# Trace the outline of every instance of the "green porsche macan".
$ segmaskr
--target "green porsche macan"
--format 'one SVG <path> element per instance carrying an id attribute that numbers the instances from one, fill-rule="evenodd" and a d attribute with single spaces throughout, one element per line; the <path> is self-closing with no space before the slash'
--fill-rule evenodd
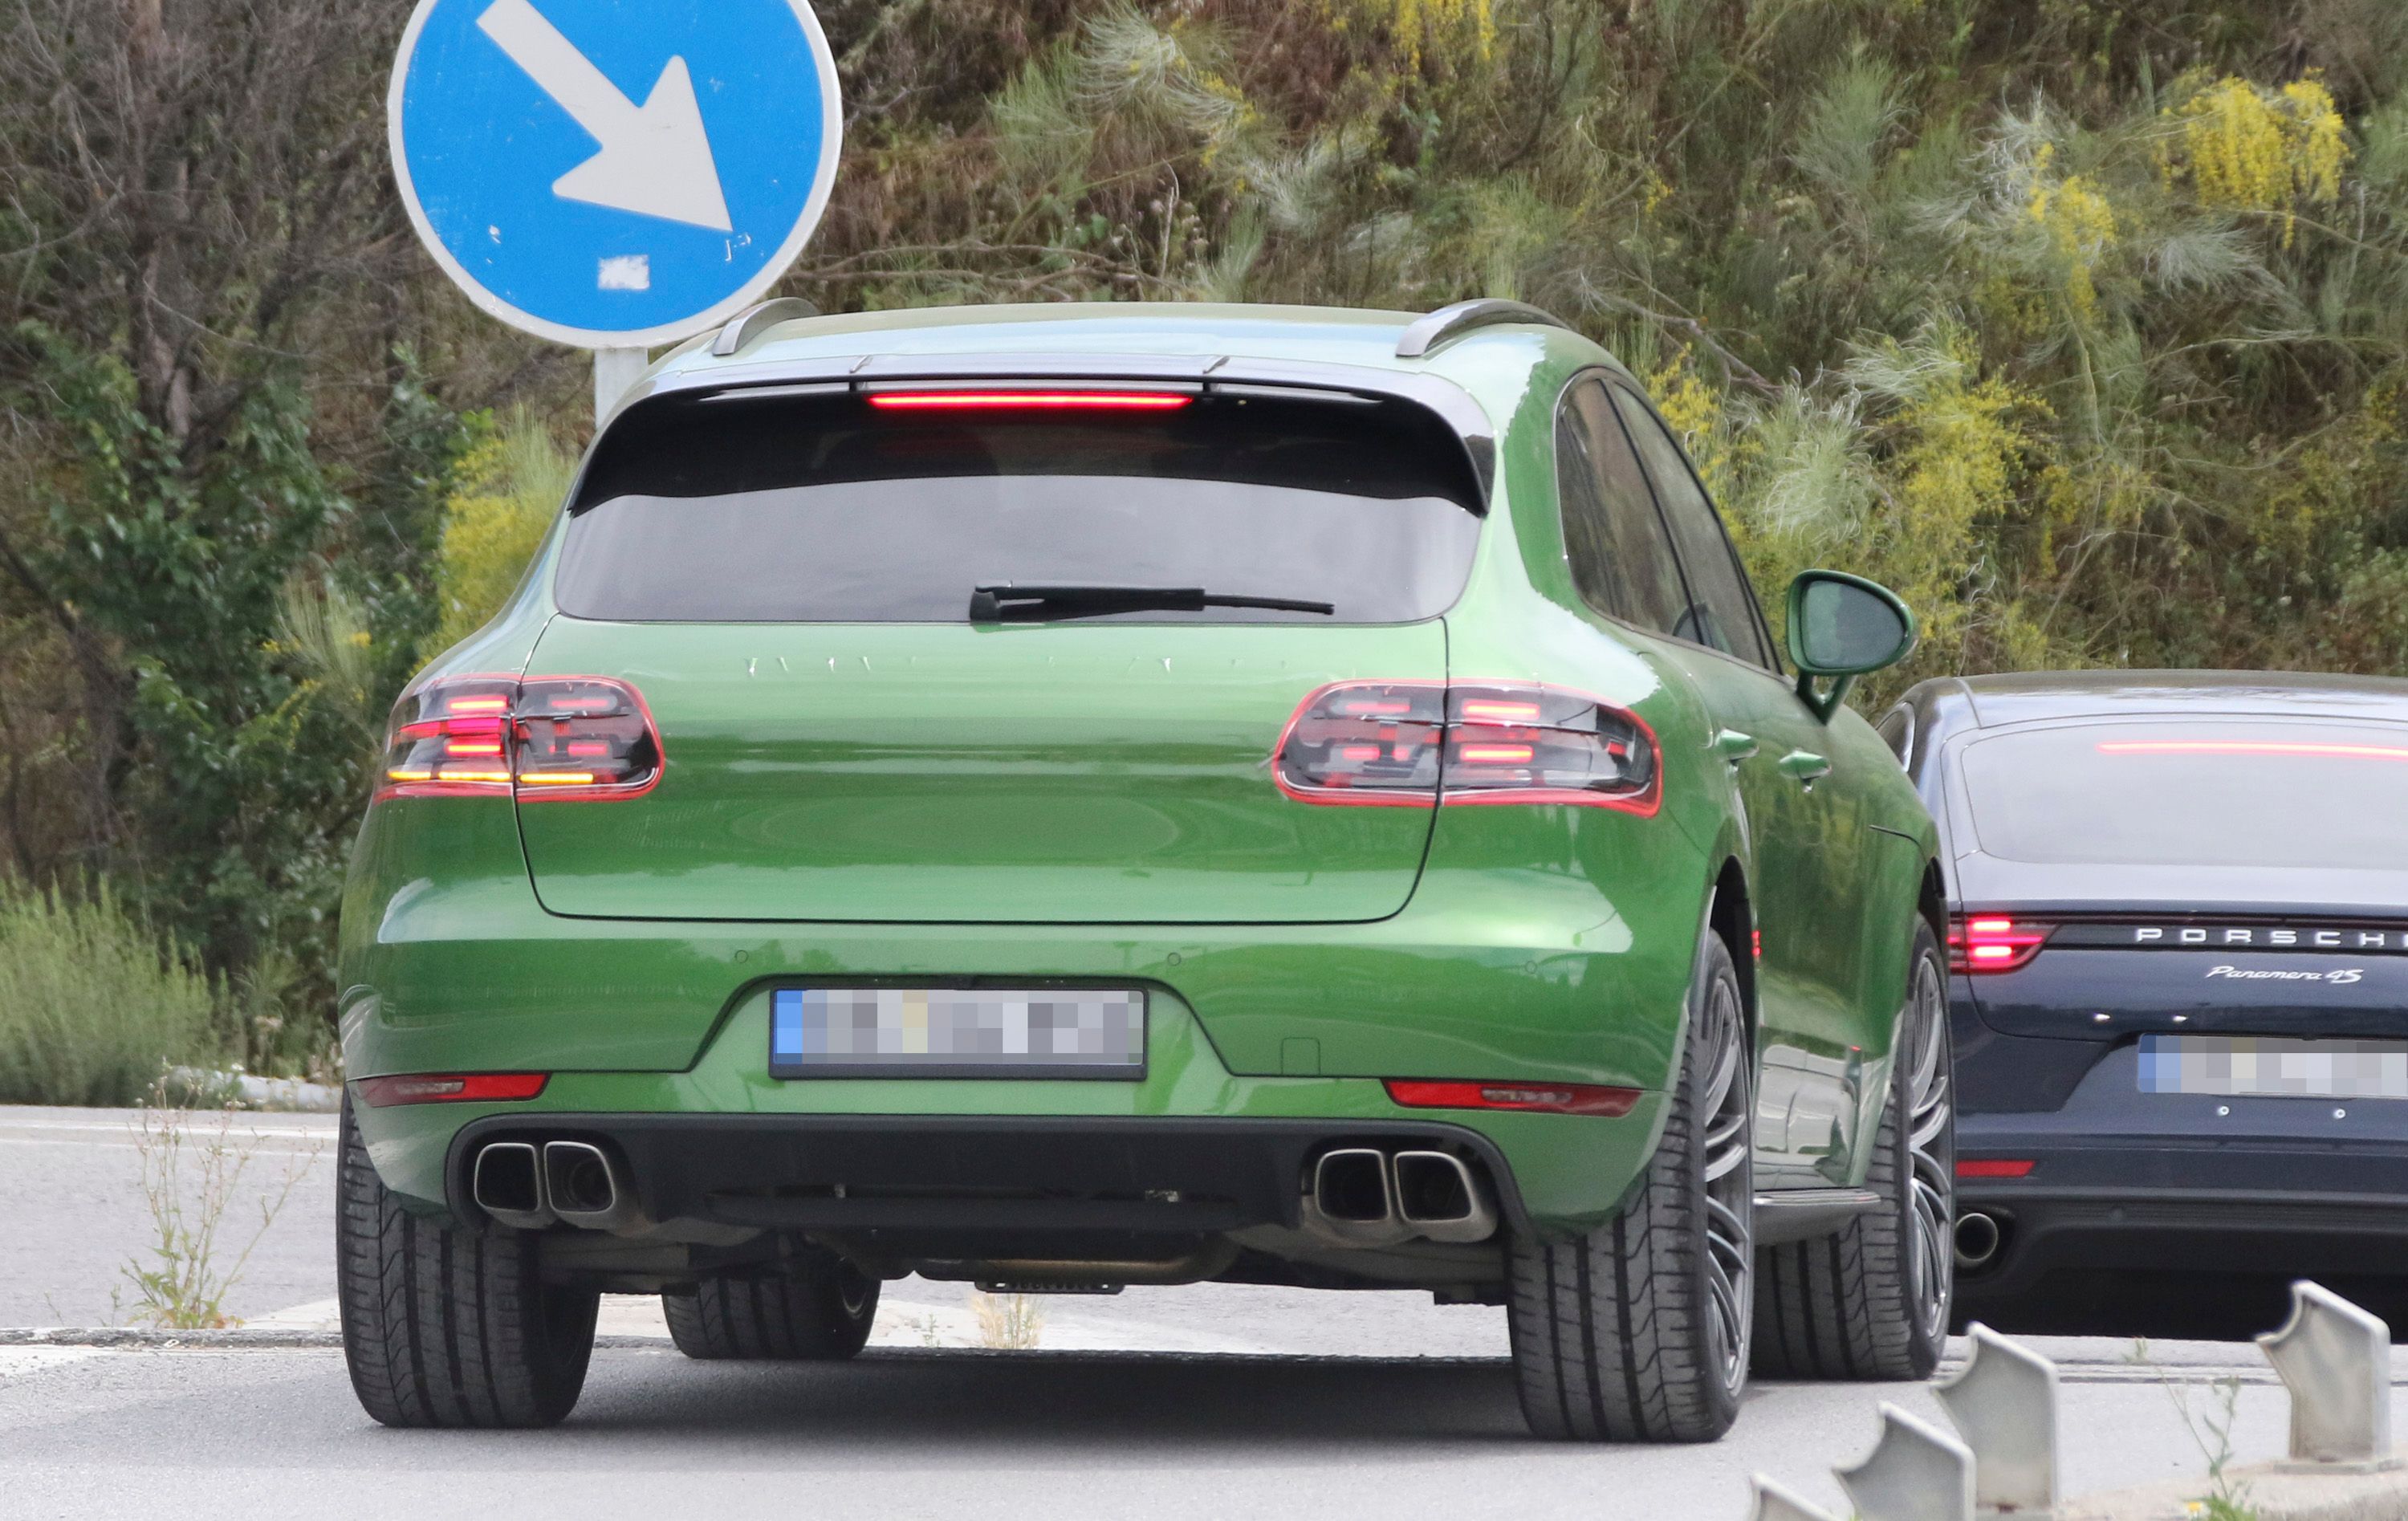
<path id="1" fill-rule="evenodd" d="M 1739 561 L 1676 440 L 1613 358 L 1535 308 L 1477 300 L 1428 314 L 1188 305 L 1002 308 L 827 317 L 775 301 L 669 354 L 613 412 L 520 592 L 492 624 L 434 663 L 399 702 L 344 899 L 340 1021 L 349 1071 L 338 1233 L 345 1349 L 360 1400 L 392 1426 L 522 1427 L 563 1419 L 584 1383 L 600 1292 L 661 1294 L 677 1345 L 696 1358 L 844 1359 L 864 1346 L 883 1281 L 911 1273 L 1025 1294 L 1211 1281 L 1430 1292 L 1442 1303 L 1505 1304 L 1526 1418 L 1546 1437 L 1711 1441 L 1729 1427 L 1748 1376 L 1910 1379 L 1931 1370 L 1950 1315 L 1954 1133 L 1934 828 L 1887 747 L 1840 699 L 1849 680 L 1905 654 L 1914 624 L 1889 593 L 1837 572 L 1809 571 L 1790 589 L 1785 676 Z"/>

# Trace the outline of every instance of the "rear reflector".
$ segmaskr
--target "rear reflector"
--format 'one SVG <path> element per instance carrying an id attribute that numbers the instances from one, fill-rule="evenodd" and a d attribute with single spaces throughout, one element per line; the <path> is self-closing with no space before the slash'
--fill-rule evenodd
<path id="1" fill-rule="evenodd" d="M 1956 971 L 1978 974 L 2012 971 L 2030 963 L 2048 940 L 2051 926 L 2000 916 L 1961 916 L 1953 921 L 1949 940 L 1951 965 Z"/>
<path id="2" fill-rule="evenodd" d="M 1035 391 L 996 390 L 993 391 L 899 392 L 872 393 L 866 397 L 872 408 L 882 410 L 1065 410 L 1159 412 L 1182 409 L 1192 404 L 1192 396 L 1177 393 Z"/>
<path id="3" fill-rule="evenodd" d="M 1530 1112 L 1610 1117 L 1626 1116 L 1637 1103 L 1642 1090 L 1635 1088 L 1576 1084 L 1485 1083 L 1448 1081 L 1389 1080 L 1384 1083 L 1391 1100 L 1400 1106 L 1413 1108 L 1446 1108 Z"/>
<path id="4" fill-rule="evenodd" d="M 1964 1179 L 2020 1179 L 2028 1176 L 2035 1169 L 2034 1160 L 2020 1159 L 1958 1158 L 1955 1166 L 1956 1176 Z"/>
<path id="5" fill-rule="evenodd" d="M 638 691 L 624 682 L 604 677 L 470 675 L 437 678 L 405 695 L 392 715 L 380 796 L 506 796 L 551 800 L 610 800 L 641 796 L 658 782 L 663 764 L 659 733 Z"/>
<path id="6" fill-rule="evenodd" d="M 1660 803 L 1659 754 L 1652 730 L 1635 715 L 1579 693 L 1526 683 L 1356 682 L 1336 683 L 1310 695 L 1289 720 L 1274 752 L 1273 781 L 1289 796 L 1311 803 L 1427 807 L 1433 800 L 1449 804 L 1573 804 L 1653 815 Z"/>
<path id="7" fill-rule="evenodd" d="M 549 1073 L 513 1073 L 431 1074 L 391 1076 L 360 1080 L 356 1084 L 360 1096 L 369 1106 L 379 1108 L 435 1102 L 518 1101 L 538 1097 L 547 1084 Z"/>

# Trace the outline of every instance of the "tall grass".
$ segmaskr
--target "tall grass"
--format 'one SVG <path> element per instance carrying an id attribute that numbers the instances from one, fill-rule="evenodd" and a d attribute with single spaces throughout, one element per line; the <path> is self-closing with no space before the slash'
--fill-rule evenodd
<path id="1" fill-rule="evenodd" d="M 212 1021 L 215 1000 L 210 981 L 173 948 L 164 953 L 155 934 L 122 909 L 105 886 L 85 898 L 0 882 L 0 1103 L 126 1106 L 139 1101 L 170 1065 L 207 1065 L 219 1054 Z"/>

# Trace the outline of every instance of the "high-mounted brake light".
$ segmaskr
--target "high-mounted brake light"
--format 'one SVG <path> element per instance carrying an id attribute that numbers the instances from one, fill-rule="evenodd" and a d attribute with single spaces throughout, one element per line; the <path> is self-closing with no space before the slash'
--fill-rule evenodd
<path id="1" fill-rule="evenodd" d="M 549 1074 L 537 1072 L 506 1072 L 502 1073 L 433 1074 L 380 1077 L 361 1080 L 355 1084 L 363 1100 L 375 1108 L 437 1102 L 518 1101 L 538 1097 L 548 1083 Z"/>
<path id="2" fill-rule="evenodd" d="M 1971 973 L 1995 973 L 2018 969 L 2037 956 L 2049 937 L 2050 926 L 2001 916 L 1973 915 L 1954 920 L 1948 940 L 1953 969 Z"/>
<path id="3" fill-rule="evenodd" d="M 1384 1084 L 1391 1100 L 1401 1107 L 1480 1109 L 1617 1117 L 1628 1114 L 1641 1095 L 1638 1088 L 1583 1084 L 1389 1080 Z"/>
<path id="4" fill-rule="evenodd" d="M 1449 804 L 1563 803 L 1653 815 L 1661 802 L 1659 754 L 1654 734 L 1636 715 L 1579 693 L 1528 683 L 1354 682 L 1334 683 L 1309 696 L 1289 721 L 1274 752 L 1273 781 L 1287 796 L 1312 803 L 1427 807 L 1434 801 Z"/>
<path id="5" fill-rule="evenodd" d="M 389 731 L 380 796 L 506 796 L 546 800 L 609 800 L 637 797 L 651 790 L 662 775 L 660 735 L 639 693 L 626 682 L 603 677 L 469 675 L 437 678 L 408 693 L 396 706 Z"/>
<path id="6" fill-rule="evenodd" d="M 1189 407 L 1194 397 L 1180 393 L 993 390 L 989 391 L 905 391 L 870 393 L 867 398 L 872 408 L 883 410 L 1040 410 L 1172 411 Z"/>

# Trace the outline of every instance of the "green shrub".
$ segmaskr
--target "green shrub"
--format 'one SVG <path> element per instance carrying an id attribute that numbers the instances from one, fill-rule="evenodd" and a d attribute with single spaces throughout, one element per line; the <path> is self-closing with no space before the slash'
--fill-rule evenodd
<path id="1" fill-rule="evenodd" d="M 105 888 L 87 898 L 0 884 L 0 1102 L 130 1106 L 149 1092 L 167 1066 L 208 1063 L 219 1054 L 211 1025 L 215 1001 L 210 982 L 172 947 L 165 954 L 149 927 L 125 912 Z"/>

